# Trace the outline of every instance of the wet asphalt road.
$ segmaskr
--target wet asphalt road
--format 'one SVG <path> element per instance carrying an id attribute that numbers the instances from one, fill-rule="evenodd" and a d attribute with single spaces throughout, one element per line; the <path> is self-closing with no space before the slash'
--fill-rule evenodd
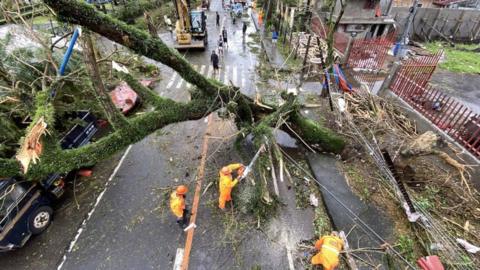
<path id="1" fill-rule="evenodd" d="M 205 119 L 197 121 L 185 122 L 169 126 L 143 140 L 132 147 L 125 160 L 75 245 L 71 253 L 67 254 L 62 269 L 172 269 L 177 248 L 184 246 L 185 235 L 176 225 L 174 219 L 168 210 L 165 199 L 171 187 L 179 183 L 192 183 L 195 179 L 196 171 L 199 164 L 202 141 L 206 126 Z M 252 79 L 255 60 L 247 48 L 248 37 L 242 39 L 241 24 L 232 25 L 229 16 L 225 16 L 224 22 L 229 35 L 229 48 L 225 53 L 217 79 L 225 83 L 231 82 L 239 86 L 247 93 L 253 95 Z M 219 28 L 215 26 L 214 11 L 221 10 L 220 2 L 214 2 L 208 15 L 209 47 L 205 52 L 186 52 L 185 56 L 198 72 L 209 77 L 213 76 L 210 61 L 210 51 L 216 46 Z M 160 65 L 162 72 L 162 79 L 154 89 L 163 96 L 179 101 L 188 101 L 190 85 L 169 68 Z M 189 269 L 214 269 L 221 266 L 218 259 L 209 258 L 204 252 L 197 253 L 195 247 L 191 257 L 192 262 L 200 260 Z M 204 238 L 209 243 L 215 242 L 215 227 L 201 226 L 202 220 L 208 220 L 211 214 L 206 210 L 203 214 L 199 214 L 198 221 L 200 229 L 197 234 L 207 234 Z M 169 33 L 162 33 L 161 38 L 167 43 L 171 42 Z M 216 168 L 212 167 L 210 181 L 216 181 Z M 215 196 L 211 194 L 210 206 L 215 202 Z M 190 184 L 191 196 L 193 196 L 194 185 Z M 227 261 L 234 260 L 230 256 L 226 255 Z M 206 206 L 209 201 L 205 200 L 201 203 Z M 219 121 L 220 128 L 224 125 L 223 121 Z M 225 252 L 230 253 L 228 249 L 222 248 Z M 253 24 L 249 31 L 254 31 Z"/>

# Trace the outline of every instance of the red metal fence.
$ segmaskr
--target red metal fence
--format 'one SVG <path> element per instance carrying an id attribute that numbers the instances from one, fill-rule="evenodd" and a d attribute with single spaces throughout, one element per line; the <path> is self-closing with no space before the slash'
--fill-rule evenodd
<path id="1" fill-rule="evenodd" d="M 417 84 L 423 86 L 427 86 L 427 85 L 437 66 L 440 59 L 443 54 L 443 51 L 438 51 L 437 53 L 429 55 L 418 56 L 407 60 L 403 61 L 401 66 L 399 72 L 407 76 Z"/>
<path id="2" fill-rule="evenodd" d="M 347 65 L 352 68 L 373 69 L 380 69 L 382 68 L 389 51 L 393 46 L 396 34 L 393 32 L 385 37 L 381 37 L 367 40 L 362 40 L 358 39 L 353 41 L 349 56 L 347 61 Z"/>
<path id="3" fill-rule="evenodd" d="M 434 70 L 430 67 L 433 63 L 437 63 L 440 56 L 439 53 L 429 57 L 425 56 L 424 59 L 409 60 L 403 63 L 395 78 L 390 86 L 391 90 L 430 120 L 434 124 L 445 132 L 461 144 L 469 151 L 480 158 L 480 116 L 469 108 L 453 98 L 433 88 L 428 82 Z M 418 63 L 426 63 L 423 65 Z"/>

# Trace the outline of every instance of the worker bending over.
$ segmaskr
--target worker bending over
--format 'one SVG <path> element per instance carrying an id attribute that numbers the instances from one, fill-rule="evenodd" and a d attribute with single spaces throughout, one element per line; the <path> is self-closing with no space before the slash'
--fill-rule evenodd
<path id="1" fill-rule="evenodd" d="M 315 249 L 320 251 L 316 255 L 312 257 L 311 262 L 314 265 L 322 265 L 324 270 L 333 270 L 338 266 L 339 262 L 339 254 L 342 249 L 344 244 L 343 240 L 339 237 L 337 232 L 334 231 L 329 235 L 324 236 L 320 239 L 316 241 L 315 245 Z"/>
<path id="2" fill-rule="evenodd" d="M 187 226 L 188 222 L 188 209 L 186 209 L 185 199 L 186 197 L 186 193 L 188 192 L 188 188 L 184 185 L 181 185 L 176 188 L 176 190 L 171 194 L 170 199 L 170 206 L 172 213 L 176 216 L 177 220 L 177 224 L 183 229 Z"/>
<path id="3" fill-rule="evenodd" d="M 219 208 L 223 210 L 227 201 L 231 201 L 231 191 L 234 186 L 238 183 L 238 179 L 243 173 L 245 169 L 245 165 L 238 163 L 234 163 L 236 164 L 231 164 L 222 168 L 219 174 L 220 175 L 219 184 L 220 195 L 219 198 Z M 232 173 L 236 170 L 237 177 L 232 181 Z"/>

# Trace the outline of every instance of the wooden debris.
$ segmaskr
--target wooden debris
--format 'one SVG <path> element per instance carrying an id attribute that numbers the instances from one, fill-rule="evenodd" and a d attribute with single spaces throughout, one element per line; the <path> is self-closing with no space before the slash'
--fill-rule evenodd
<path id="1" fill-rule="evenodd" d="M 43 148 L 42 144 L 40 140 L 42 136 L 46 133 L 47 124 L 42 116 L 33 126 L 26 136 L 21 147 L 19 152 L 16 156 L 16 159 L 22 164 L 23 173 L 27 173 L 30 164 L 32 161 L 34 165 L 35 164 L 42 152 Z"/>
<path id="2" fill-rule="evenodd" d="M 321 38 L 317 35 L 313 34 L 313 35 L 310 41 L 310 47 L 308 51 L 308 56 L 307 61 L 310 63 L 317 63 L 321 62 L 320 58 L 323 54 L 323 62 L 326 62 L 327 50 L 328 47 L 326 41 Z M 298 32 L 293 34 L 292 39 L 292 44 L 298 44 L 297 57 L 304 58 L 307 51 L 307 45 L 310 34 L 303 32 Z M 336 52 L 334 52 L 334 58 L 338 58 L 341 56 Z M 320 47 L 323 52 L 324 53 L 320 53 Z M 321 41 L 319 46 L 318 41 Z"/>

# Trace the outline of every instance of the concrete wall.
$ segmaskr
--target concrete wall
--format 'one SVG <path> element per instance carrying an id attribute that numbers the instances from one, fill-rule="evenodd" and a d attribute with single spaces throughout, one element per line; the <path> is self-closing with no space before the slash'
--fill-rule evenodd
<path id="1" fill-rule="evenodd" d="M 427 39 L 434 39 L 438 40 L 442 38 L 440 34 L 432 29 L 432 26 L 444 35 L 456 41 L 480 41 L 480 10 L 447 9 L 431 8 L 420 8 L 415 18 L 413 29 L 415 34 L 414 39 L 423 41 Z M 391 14 L 395 21 L 399 33 L 402 33 L 409 12 L 409 8 L 403 7 L 394 7 Z"/>
<path id="2" fill-rule="evenodd" d="M 369 18 L 375 16 L 375 8 L 366 8 L 364 7 L 371 1 L 367 0 L 344 0 L 347 4 L 343 17 L 365 18 Z M 385 15 L 387 10 L 390 2 L 395 0 L 379 0 L 381 9 Z M 319 12 L 324 4 L 325 0 L 317 0 L 314 5 Z M 334 12 L 335 15 L 338 15 L 340 8 L 340 0 L 337 0 L 337 3 Z"/>
<path id="3" fill-rule="evenodd" d="M 413 3 L 413 1 L 411 0 L 392 0 L 394 1 L 393 6 L 396 7 L 411 7 Z M 420 3 L 421 3 L 423 7 L 434 7 L 433 0 L 421 0 Z"/>

